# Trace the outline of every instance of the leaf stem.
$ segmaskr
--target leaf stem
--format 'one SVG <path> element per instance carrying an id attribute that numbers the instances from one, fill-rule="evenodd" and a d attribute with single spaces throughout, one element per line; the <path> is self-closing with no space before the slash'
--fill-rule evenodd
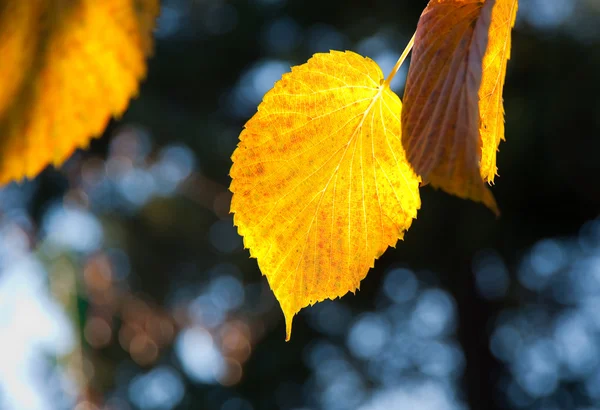
<path id="1" fill-rule="evenodd" d="M 405 49 L 402 53 L 392 70 L 384 82 L 384 86 L 390 87 L 391 82 L 406 58 L 412 49 L 414 44 L 416 32 L 409 41 Z"/>

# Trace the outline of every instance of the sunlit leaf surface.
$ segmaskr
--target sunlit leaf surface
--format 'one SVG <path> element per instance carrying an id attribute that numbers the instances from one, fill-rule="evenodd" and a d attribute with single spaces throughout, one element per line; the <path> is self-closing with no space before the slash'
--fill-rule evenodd
<path id="1" fill-rule="evenodd" d="M 375 260 L 390 246 L 394 246 L 411 224 L 420 206 L 419 180 L 408 164 L 401 144 L 400 99 L 389 89 L 377 64 L 354 53 L 333 51 L 328 54 L 317 54 L 305 64 L 295 67 L 266 94 L 255 115 L 246 125 L 240 136 L 240 142 L 232 158 L 234 163 L 231 170 L 233 197 L 231 207 L 238 230 L 278 299 L 286 318 L 287 340 L 290 336 L 293 316 L 303 307 L 328 298 L 332 299 L 356 290 Z"/>

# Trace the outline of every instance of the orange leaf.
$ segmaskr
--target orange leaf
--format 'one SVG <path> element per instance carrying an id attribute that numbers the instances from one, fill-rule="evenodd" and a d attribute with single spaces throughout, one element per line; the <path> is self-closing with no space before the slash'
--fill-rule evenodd
<path id="1" fill-rule="evenodd" d="M 145 59 L 152 49 L 151 32 L 158 9 L 158 0 L 11 0 L 0 3 L 0 55 L 2 59 L 0 66 L 0 183 L 34 177 L 49 164 L 60 165 L 78 148 L 87 146 L 91 137 L 102 134 L 111 116 L 118 116 L 124 112 L 131 97 L 137 93 L 139 81 L 146 73 Z"/>
<path id="2" fill-rule="evenodd" d="M 411 224 L 420 206 L 419 179 L 407 163 L 401 141 L 400 115 L 402 106 L 399 97 L 391 91 L 376 63 L 351 52 L 332 52 L 328 54 L 317 54 L 305 64 L 293 68 L 265 96 L 254 117 L 249 120 L 241 134 L 239 144 L 233 155 L 231 190 L 233 194 L 231 209 L 240 234 L 244 236 L 244 243 L 258 263 L 280 303 L 286 319 L 286 336 L 289 341 L 293 316 L 302 308 L 328 298 L 332 299 L 356 290 L 375 260 L 390 246 L 394 246 Z"/>
<path id="3" fill-rule="evenodd" d="M 482 202 L 498 214 L 498 209 L 494 198 L 484 181 L 492 183 L 496 170 L 496 153 L 500 140 L 504 138 L 504 118 L 502 95 L 507 62 L 510 52 L 510 33 L 516 17 L 517 0 L 431 0 L 421 16 L 417 29 L 414 49 L 405 90 L 405 108 L 402 115 L 403 141 L 409 161 L 418 174 L 433 185 L 460 197 Z"/>

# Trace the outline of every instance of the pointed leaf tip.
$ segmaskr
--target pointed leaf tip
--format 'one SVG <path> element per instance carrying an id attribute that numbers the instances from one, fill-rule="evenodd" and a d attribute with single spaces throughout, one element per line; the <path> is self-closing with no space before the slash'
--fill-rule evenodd
<path id="1" fill-rule="evenodd" d="M 295 314 L 292 314 L 284 312 L 285 321 L 286 329 L 286 334 L 285 341 L 288 342 L 291 340 L 291 336 L 293 317 L 294 319 Z"/>

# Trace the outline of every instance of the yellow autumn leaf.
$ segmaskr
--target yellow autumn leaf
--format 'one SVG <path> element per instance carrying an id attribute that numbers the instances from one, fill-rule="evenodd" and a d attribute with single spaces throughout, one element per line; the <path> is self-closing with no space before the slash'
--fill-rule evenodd
<path id="1" fill-rule="evenodd" d="M 433 185 L 460 197 L 482 202 L 498 214 L 497 204 L 485 182 L 492 182 L 496 173 L 496 153 L 500 140 L 504 139 L 504 113 L 502 101 L 502 92 L 511 43 L 510 36 L 517 12 L 517 0 L 431 0 L 422 14 L 418 24 L 412 58 L 404 95 L 405 108 L 402 114 L 403 141 L 409 161 L 418 174 Z"/>
<path id="2" fill-rule="evenodd" d="M 60 165 L 78 148 L 88 146 L 91 137 L 101 135 L 111 116 L 119 116 L 126 109 L 129 99 L 137 93 L 139 80 L 146 75 L 145 59 L 152 49 L 151 33 L 158 10 L 158 0 L 8 0 L 0 3 L 0 138 L 0 183 L 34 177 L 49 164 Z"/>
<path id="3" fill-rule="evenodd" d="M 255 115 L 247 123 L 240 136 L 240 142 L 232 157 L 231 210 L 245 245 L 257 260 L 283 310 L 286 321 L 286 340 L 290 337 L 293 316 L 302 308 L 322 300 L 335 298 L 357 289 L 376 259 L 390 246 L 394 246 L 411 224 L 420 206 L 419 179 L 407 162 L 401 142 L 401 101 L 390 89 L 376 63 L 355 53 L 333 51 L 327 54 L 317 54 L 305 64 L 293 68 L 266 94 Z"/>

